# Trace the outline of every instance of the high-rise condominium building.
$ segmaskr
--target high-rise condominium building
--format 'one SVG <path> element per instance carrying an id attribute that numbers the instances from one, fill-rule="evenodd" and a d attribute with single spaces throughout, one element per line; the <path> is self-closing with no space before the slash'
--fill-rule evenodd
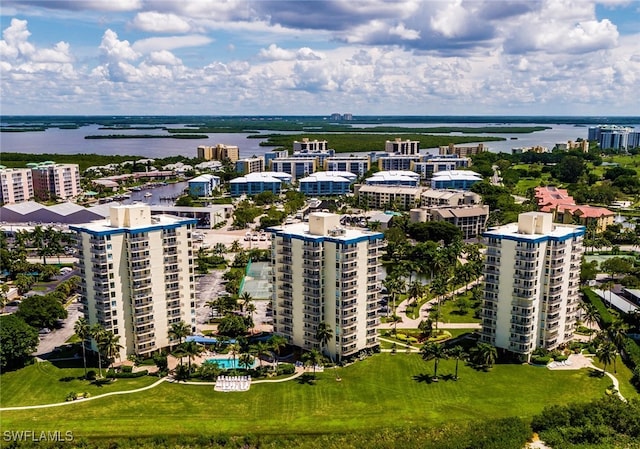
<path id="1" fill-rule="evenodd" d="M 378 346 L 376 327 L 379 321 L 378 310 L 380 251 L 384 237 L 382 233 L 342 228 L 339 215 L 321 212 L 309 214 L 309 223 L 299 223 L 273 228 L 272 252 L 274 279 L 273 303 L 274 315 L 274 331 L 288 338 L 290 343 L 305 349 L 320 348 L 321 344 L 316 337 L 318 325 L 323 322 L 328 324 L 334 332 L 333 337 L 323 349 L 337 360 L 355 355 L 360 351 Z"/>
<path id="2" fill-rule="evenodd" d="M 32 178 L 32 172 L 30 168 L 6 168 L 0 165 L 0 203 L 5 204 L 9 204 L 27 201 L 33 198 L 34 192 Z"/>
<path id="3" fill-rule="evenodd" d="M 488 247 L 485 258 L 485 276 L 483 310 L 482 341 L 490 343 L 497 347 L 519 355 L 525 360 L 538 347 L 553 349 L 572 338 L 578 309 L 580 264 L 583 251 L 583 238 L 585 231 L 584 226 L 553 224 L 551 213 L 529 212 L 519 215 L 518 222 L 491 229 L 485 233 Z"/>
<path id="4" fill-rule="evenodd" d="M 236 146 L 222 144 L 218 144 L 214 146 L 197 146 L 197 156 L 199 159 L 212 160 L 217 160 L 221 161 L 225 159 L 229 159 L 232 163 L 238 161 L 239 157 L 239 148 Z"/>
<path id="5" fill-rule="evenodd" d="M 68 199 L 78 196 L 81 192 L 79 166 L 76 164 L 57 164 L 53 162 L 44 162 L 32 168 L 32 174 L 34 195 L 39 198 L 53 198 Z"/>
<path id="6" fill-rule="evenodd" d="M 168 330 L 172 324 L 183 321 L 195 327 L 195 295 L 191 232 L 198 220 L 162 215 L 151 216 L 150 206 L 137 204 L 111 207 L 109 219 L 69 227 L 78 233 L 80 252 L 79 262 L 82 280 L 82 297 L 85 317 L 91 325 L 98 323 L 120 337 L 120 359 L 124 361 L 129 354 L 147 355 L 172 343 L 169 339 Z"/>
<path id="7" fill-rule="evenodd" d="M 404 155 L 418 155 L 420 150 L 419 146 L 420 142 L 418 141 L 404 140 L 404 141 L 397 137 L 394 141 L 385 141 L 385 151 L 390 153 L 394 153 Z"/>

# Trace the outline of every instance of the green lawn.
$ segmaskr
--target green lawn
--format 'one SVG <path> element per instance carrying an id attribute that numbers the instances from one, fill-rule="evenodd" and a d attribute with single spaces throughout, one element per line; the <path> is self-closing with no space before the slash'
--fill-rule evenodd
<path id="1" fill-rule="evenodd" d="M 93 385 L 89 381 L 77 379 L 85 374 L 83 368 L 59 368 L 49 361 L 41 363 L 35 363 L 20 370 L 3 373 L 0 377 L 0 403 L 2 407 L 32 405 L 63 402 L 69 392 L 83 393 L 87 392 L 94 396 L 114 391 L 129 390 L 140 388 L 149 385 L 159 379 L 147 376 L 133 379 L 119 379 L 110 384 L 102 386 Z M 97 372 L 98 368 L 91 368 Z"/>
<path id="2" fill-rule="evenodd" d="M 442 423 L 518 415 L 527 418 L 539 412 L 547 405 L 589 400 L 603 395 L 611 380 L 590 376 L 588 370 L 574 371 L 555 371 L 523 365 L 498 365 L 488 372 L 479 372 L 460 363 L 460 381 L 442 380 L 437 383 L 427 383 L 433 368 L 433 362 L 424 362 L 419 355 L 400 352 L 394 355 L 380 354 L 339 370 L 342 382 L 335 382 L 333 370 L 318 374 L 318 381 L 314 386 L 294 381 L 275 384 L 257 384 L 245 393 L 230 394 L 216 393 L 211 386 L 192 386 L 164 383 L 154 389 L 123 396 L 113 396 L 59 408 L 2 412 L 0 426 L 4 429 L 69 429 L 78 438 L 101 436 L 192 435 L 221 432 L 234 434 L 261 433 L 315 433 L 342 432 L 415 425 L 437 425 Z M 5 384 L 3 375 L 2 389 L 31 402 L 38 396 L 44 401 L 73 389 L 68 384 L 58 381 L 55 375 L 47 375 L 51 383 L 64 383 L 64 387 L 54 386 L 60 392 L 52 396 L 50 384 L 32 385 L 33 381 L 43 376 L 32 376 Z M 453 374 L 454 360 L 440 361 L 439 374 Z"/>
<path id="3" fill-rule="evenodd" d="M 616 368 L 614 373 L 614 368 L 610 363 L 607 367 L 607 371 L 613 374 L 618 379 L 620 386 L 620 393 L 627 399 L 636 398 L 640 399 L 640 394 L 630 382 L 633 375 L 632 371 L 626 366 L 619 355 L 616 358 Z M 604 367 L 595 356 L 594 358 L 594 364 L 600 368 Z"/>
<path id="4" fill-rule="evenodd" d="M 446 323 L 481 323 L 480 319 L 474 317 L 475 309 L 473 308 L 474 302 L 471 298 L 472 295 L 470 291 L 469 291 L 441 303 L 440 310 L 440 321 Z M 458 296 L 467 296 L 469 307 L 465 314 L 460 314 L 458 308 L 455 304 L 455 302 Z"/>

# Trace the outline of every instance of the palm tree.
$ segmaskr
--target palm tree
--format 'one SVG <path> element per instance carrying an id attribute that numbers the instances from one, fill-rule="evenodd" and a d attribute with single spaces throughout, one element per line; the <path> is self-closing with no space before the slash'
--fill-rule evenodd
<path id="1" fill-rule="evenodd" d="M 424 290 L 424 286 L 423 285 L 420 281 L 416 280 L 415 279 L 410 285 L 407 293 L 409 298 L 413 299 L 417 302 L 419 298 L 423 295 Z"/>
<path id="2" fill-rule="evenodd" d="M 226 246 L 222 243 L 219 242 L 214 245 L 213 250 L 214 254 L 220 256 L 226 252 L 227 250 Z"/>
<path id="3" fill-rule="evenodd" d="M 402 318 L 395 314 L 395 313 L 388 319 L 393 323 L 394 327 L 394 335 L 397 335 L 397 323 L 402 321 Z"/>
<path id="4" fill-rule="evenodd" d="M 252 330 L 253 333 L 253 329 L 255 326 L 255 324 L 253 320 L 253 315 L 256 310 L 256 306 L 252 303 L 249 303 L 249 304 L 245 306 L 245 310 L 247 318 L 246 322 L 248 326 L 248 330 Z"/>
<path id="5" fill-rule="evenodd" d="M 230 251 L 236 253 L 238 252 L 243 248 L 238 240 L 234 240 L 231 245 L 230 250 Z"/>
<path id="6" fill-rule="evenodd" d="M 102 365 L 101 350 L 101 346 L 100 342 L 101 342 L 106 331 L 100 324 L 93 324 L 90 329 L 90 335 L 94 340 L 96 344 L 99 362 L 99 374 L 102 378 Z"/>
<path id="7" fill-rule="evenodd" d="M 120 336 L 115 334 L 110 330 L 103 333 L 98 344 L 101 350 L 105 355 L 109 364 L 109 368 L 114 361 L 117 356 L 119 359 L 120 349 L 123 347 L 119 343 Z"/>
<path id="8" fill-rule="evenodd" d="M 235 362 L 237 354 L 240 352 L 240 345 L 237 343 L 233 343 L 228 345 L 228 352 L 231 356 L 233 361 L 234 361 L 233 365 L 235 366 Z"/>
<path id="9" fill-rule="evenodd" d="M 248 353 L 242 353 L 239 358 L 239 362 L 240 366 L 244 366 L 247 370 L 251 368 L 254 362 L 254 359 L 252 355 Z"/>
<path id="10" fill-rule="evenodd" d="M 303 358 L 303 362 L 305 366 L 313 366 L 313 373 L 315 379 L 316 371 L 316 366 L 320 364 L 322 360 L 322 355 L 317 349 L 313 349 L 308 352 L 304 353 L 302 357 Z"/>
<path id="11" fill-rule="evenodd" d="M 458 368 L 459 360 L 465 358 L 466 356 L 467 355 L 462 346 L 457 345 L 447 351 L 447 352 L 449 356 L 454 358 L 456 362 L 455 367 L 455 372 L 454 379 L 457 380 L 458 378 Z"/>
<path id="12" fill-rule="evenodd" d="M 191 360 L 198 356 L 203 352 L 203 347 L 198 344 L 194 341 L 187 341 L 179 345 L 184 353 L 184 354 L 188 356 L 188 372 L 191 373 Z"/>
<path id="13" fill-rule="evenodd" d="M 316 332 L 316 336 L 315 334 L 316 339 L 320 344 L 321 349 L 327 347 L 327 353 L 328 351 L 328 343 L 332 340 L 334 335 L 332 329 L 327 322 L 324 322 L 319 323 Z"/>
<path id="14" fill-rule="evenodd" d="M 262 367 L 262 357 L 268 356 L 270 353 L 270 348 L 268 344 L 260 341 L 254 345 L 253 344 L 252 350 L 256 357 L 257 357 L 259 361 L 260 367 Z"/>
<path id="15" fill-rule="evenodd" d="M 480 342 L 475 349 L 475 353 L 476 363 L 485 367 L 488 368 L 492 367 L 495 362 L 497 358 L 497 349 L 489 343 Z"/>
<path id="16" fill-rule="evenodd" d="M 438 343 L 432 342 L 424 344 L 421 350 L 423 360 L 434 360 L 434 372 L 433 379 L 436 380 L 438 379 L 437 373 L 439 360 L 447 358 L 447 354 L 442 345 Z"/>
<path id="17" fill-rule="evenodd" d="M 268 341 L 269 344 L 274 354 L 273 356 L 275 361 L 276 371 L 278 367 L 278 356 L 280 355 L 280 351 L 286 346 L 287 342 L 286 338 L 280 335 L 274 334 Z"/>
<path id="18" fill-rule="evenodd" d="M 83 354 L 84 375 L 85 379 L 87 376 L 86 353 L 85 340 L 90 337 L 90 327 L 87 321 L 84 317 L 80 317 L 76 322 L 74 326 L 74 331 L 75 333 L 81 341 L 82 352 Z"/>
<path id="19" fill-rule="evenodd" d="M 253 298 L 249 292 L 243 292 L 239 299 L 242 301 L 240 306 L 241 310 L 241 312 L 245 310 L 248 305 L 253 301 Z"/>
<path id="20" fill-rule="evenodd" d="M 439 275 L 437 275 L 432 281 L 429 286 L 432 294 L 436 296 L 437 300 L 437 306 L 438 310 L 440 309 L 441 301 L 442 296 L 447 293 L 447 279 Z M 435 330 L 437 336 L 439 331 L 438 324 L 439 318 L 436 318 L 435 323 Z"/>
<path id="21" fill-rule="evenodd" d="M 616 355 L 616 349 L 615 345 L 611 342 L 607 341 L 599 346 L 596 352 L 597 358 L 602 362 L 604 366 L 603 371 L 603 377 L 606 373 L 606 369 L 607 365 L 615 361 Z"/>
<path id="22" fill-rule="evenodd" d="M 171 340 L 179 339 L 179 345 L 181 345 L 184 338 L 191 334 L 191 328 L 188 324 L 183 321 L 179 321 L 181 322 L 173 323 L 169 328 L 168 335 Z"/>

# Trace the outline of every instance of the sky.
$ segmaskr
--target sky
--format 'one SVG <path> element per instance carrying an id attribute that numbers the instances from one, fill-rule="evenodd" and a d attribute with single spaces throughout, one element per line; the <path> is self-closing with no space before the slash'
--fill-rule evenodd
<path id="1" fill-rule="evenodd" d="M 640 115 L 640 2 L 620 0 L 525 0 L 519 1 L 485 0 L 256 0 L 2 0 L 0 7 L 0 115 L 326 115 L 337 112 L 364 115 Z"/>

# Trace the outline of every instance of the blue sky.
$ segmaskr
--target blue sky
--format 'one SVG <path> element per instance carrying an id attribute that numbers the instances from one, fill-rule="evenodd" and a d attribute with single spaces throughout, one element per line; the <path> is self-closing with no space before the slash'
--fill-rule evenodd
<path id="1" fill-rule="evenodd" d="M 415 0 L 258 0 L 3 0 L 0 15 L 2 38 L 0 42 L 0 113 L 5 114 L 101 114 L 324 115 L 334 112 L 360 114 L 425 115 L 640 115 L 640 2 L 620 0 L 587 1 Z"/>

